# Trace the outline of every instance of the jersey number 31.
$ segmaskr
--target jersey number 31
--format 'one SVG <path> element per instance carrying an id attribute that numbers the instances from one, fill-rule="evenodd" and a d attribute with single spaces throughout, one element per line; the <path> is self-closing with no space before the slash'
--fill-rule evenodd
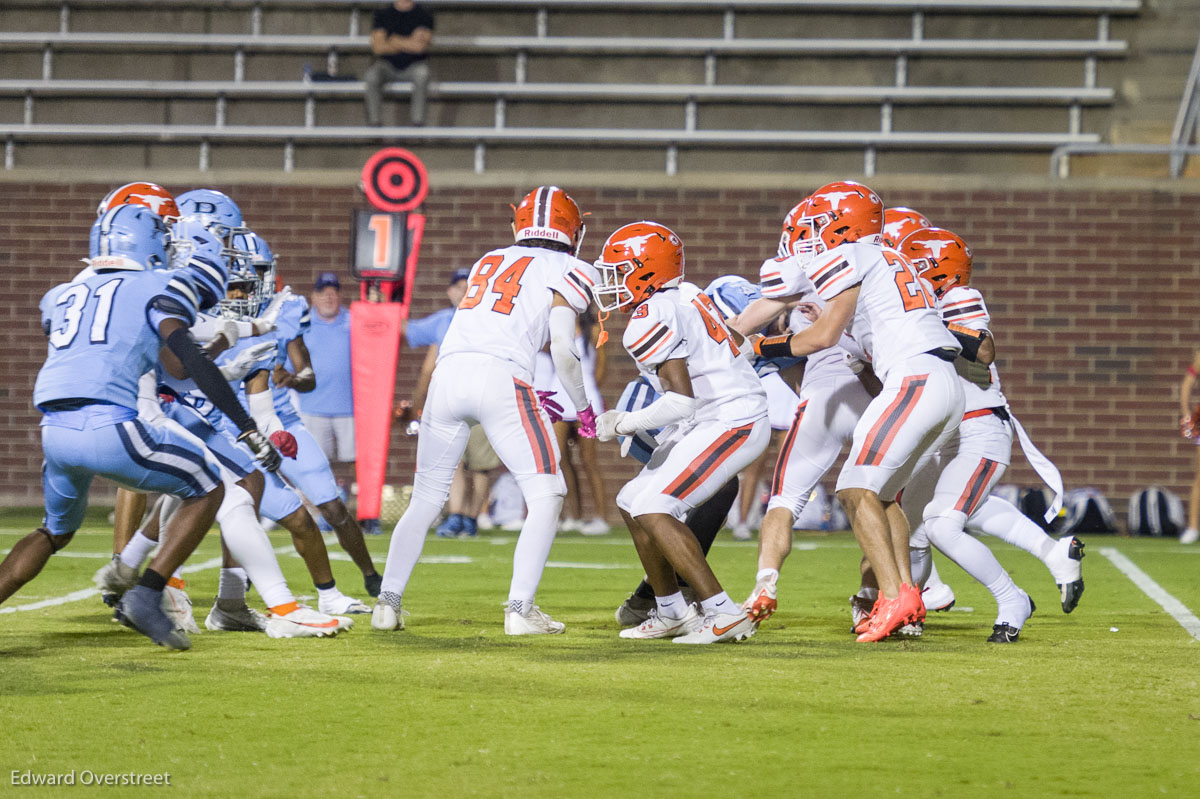
<path id="1" fill-rule="evenodd" d="M 77 284 L 64 291 L 56 300 L 56 308 L 64 308 L 61 325 L 49 331 L 49 341 L 56 349 L 61 350 L 71 345 L 77 336 L 90 292 L 86 285 Z M 107 333 L 115 295 L 123 280 L 119 278 L 102 284 L 95 289 L 96 307 L 89 333 L 89 342 L 93 344 L 107 344 Z"/>

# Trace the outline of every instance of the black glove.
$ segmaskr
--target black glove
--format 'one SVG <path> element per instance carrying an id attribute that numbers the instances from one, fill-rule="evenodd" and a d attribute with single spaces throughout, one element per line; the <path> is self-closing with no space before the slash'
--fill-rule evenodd
<path id="1" fill-rule="evenodd" d="M 269 472 L 274 472 L 281 466 L 281 457 L 267 437 L 256 429 L 242 433 L 237 440 L 246 444 L 251 450 L 255 458 L 264 469 Z"/>

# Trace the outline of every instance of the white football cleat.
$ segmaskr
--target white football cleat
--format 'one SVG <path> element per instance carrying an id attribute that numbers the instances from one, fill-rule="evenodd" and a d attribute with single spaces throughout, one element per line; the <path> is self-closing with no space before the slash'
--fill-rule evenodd
<path id="1" fill-rule="evenodd" d="M 922 591 L 921 598 L 927 611 L 936 612 L 948 611 L 952 608 L 956 601 L 954 593 L 950 587 L 943 582 L 933 586 L 928 586 Z"/>
<path id="2" fill-rule="evenodd" d="M 405 625 L 404 617 L 409 613 L 402 609 L 398 612 L 388 603 L 381 601 L 377 601 L 372 611 L 371 622 L 371 627 L 376 630 L 383 631 L 405 630 Z"/>
<path id="3" fill-rule="evenodd" d="M 299 604 L 295 609 L 288 613 L 280 615 L 272 613 L 268 616 L 266 632 L 270 638 L 295 638 L 332 636 L 345 627 L 353 624 L 352 620 L 341 617 L 335 617 L 324 614 Z"/>
<path id="4" fill-rule="evenodd" d="M 164 611 L 177 627 L 190 634 L 199 634 L 201 631 L 194 618 L 192 602 L 186 592 L 180 587 L 172 585 L 169 581 L 163 592 L 162 606 Z"/>
<path id="5" fill-rule="evenodd" d="M 513 603 L 505 604 L 505 633 L 509 635 L 531 635 L 558 634 L 563 632 L 566 624 L 554 620 L 535 605 L 530 607 L 526 613 L 519 612 L 511 607 Z"/>
<path id="6" fill-rule="evenodd" d="M 1187 528 L 1179 535 L 1179 542 L 1182 544 L 1189 545 L 1197 542 L 1200 538 L 1200 531 L 1195 528 Z"/>
<path id="7" fill-rule="evenodd" d="M 611 530 L 611 526 L 602 518 L 596 517 L 582 524 L 579 531 L 582 535 L 589 536 L 607 535 Z"/>
<path id="8" fill-rule="evenodd" d="M 137 570 L 124 564 L 120 559 L 120 555 L 113 555 L 112 559 L 95 573 L 93 581 L 102 592 L 115 595 L 119 598 L 138 582 L 139 574 Z"/>
<path id="9" fill-rule="evenodd" d="M 740 523 L 733 528 L 732 533 L 733 540 L 744 541 L 748 541 L 752 540 L 752 534 L 750 526 L 744 523 Z"/>
<path id="10" fill-rule="evenodd" d="M 222 608 L 220 604 L 222 600 L 216 599 L 205 621 L 205 627 L 211 631 L 256 632 L 265 632 L 267 628 L 267 616 L 247 606 L 244 601 L 239 607 L 230 609 Z"/>
<path id="11" fill-rule="evenodd" d="M 363 615 L 372 613 L 371 608 L 358 600 L 339 592 L 335 595 L 328 598 L 322 597 L 318 603 L 318 610 L 322 613 L 333 616 L 340 615 Z"/>
<path id="12" fill-rule="evenodd" d="M 647 618 L 640 625 L 621 630 L 618 637 L 629 639 L 648 639 L 673 638 L 693 632 L 702 623 L 702 617 L 694 605 L 688 605 L 683 618 L 674 618 L 659 615 L 657 608 L 650 610 Z"/>
<path id="13" fill-rule="evenodd" d="M 690 633 L 674 638 L 674 643 L 685 644 L 709 644 L 724 641 L 739 641 L 747 639 L 756 632 L 757 627 L 749 613 L 742 611 L 735 614 L 708 612 L 697 627 Z"/>

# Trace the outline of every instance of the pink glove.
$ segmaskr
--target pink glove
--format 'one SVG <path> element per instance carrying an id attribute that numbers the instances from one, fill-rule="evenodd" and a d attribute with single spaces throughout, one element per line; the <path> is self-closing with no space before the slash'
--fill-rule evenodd
<path id="1" fill-rule="evenodd" d="M 578 412 L 578 431 L 580 436 L 584 438 L 596 438 L 597 434 L 596 421 L 597 415 L 590 405 Z"/>
<path id="2" fill-rule="evenodd" d="M 545 410 L 553 423 L 557 423 L 563 420 L 563 414 L 564 410 L 563 406 L 551 398 L 556 392 L 539 390 L 537 393 L 541 407 Z"/>
<path id="3" fill-rule="evenodd" d="M 298 450 L 298 445 L 294 435 L 286 431 L 277 431 L 270 436 L 270 441 L 283 456 L 294 459 L 296 458 Z"/>

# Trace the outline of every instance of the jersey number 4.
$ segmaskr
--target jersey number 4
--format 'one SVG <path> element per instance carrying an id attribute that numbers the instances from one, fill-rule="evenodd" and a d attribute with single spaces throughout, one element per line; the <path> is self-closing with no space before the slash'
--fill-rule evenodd
<path id="1" fill-rule="evenodd" d="M 534 258 L 528 256 L 520 258 L 500 272 L 504 260 L 502 256 L 490 256 L 479 261 L 471 275 L 466 293 L 458 308 L 463 309 L 471 309 L 480 304 L 489 289 L 498 296 L 492 306 L 493 311 L 506 315 L 512 314 L 514 302 L 521 289 L 520 279 Z"/>
<path id="2" fill-rule="evenodd" d="M 735 358 L 739 355 L 738 346 L 734 343 L 733 338 L 722 317 L 710 298 L 701 292 L 692 302 L 698 311 L 710 337 L 719 344 L 726 343 Z"/>
<path id="3" fill-rule="evenodd" d="M 78 334 L 86 304 L 91 293 L 86 285 L 77 284 L 64 291 L 57 300 L 56 307 L 63 308 L 63 318 L 60 326 L 50 331 L 49 338 L 51 345 L 60 350 L 70 346 Z M 89 342 L 95 344 L 107 344 L 107 332 L 116 292 L 123 281 L 121 277 L 101 285 L 95 289 L 96 307 L 89 333 Z"/>
<path id="4" fill-rule="evenodd" d="M 889 265 L 896 268 L 895 280 L 905 312 L 935 307 L 935 302 L 929 291 L 925 282 L 918 276 L 913 267 L 907 260 L 892 253 L 884 251 L 884 257 Z"/>

